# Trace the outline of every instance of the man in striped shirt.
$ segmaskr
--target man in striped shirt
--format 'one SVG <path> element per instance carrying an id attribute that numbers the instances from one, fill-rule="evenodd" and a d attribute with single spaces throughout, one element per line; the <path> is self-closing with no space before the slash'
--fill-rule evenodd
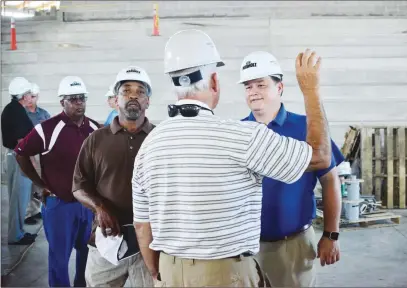
<path id="1" fill-rule="evenodd" d="M 165 49 L 165 72 L 171 77 L 178 99 L 178 103 L 169 106 L 169 118 L 156 127 L 145 139 L 135 160 L 133 176 L 133 215 L 140 248 L 146 264 L 158 286 L 196 287 L 205 286 L 250 287 L 265 286 L 258 264 L 253 257 L 259 250 L 260 222 L 262 191 L 262 177 L 266 176 L 287 183 L 294 183 L 305 171 L 328 168 L 331 160 L 331 150 L 328 127 L 318 89 L 320 59 L 314 66 L 316 55 L 308 52 L 299 54 L 296 63 L 297 76 L 301 89 L 308 91 L 304 95 L 307 117 L 307 142 L 280 136 L 263 124 L 219 119 L 213 112 L 219 101 L 220 89 L 217 68 L 224 65 L 211 38 L 201 31 L 192 29 L 178 32 L 170 38 Z"/>

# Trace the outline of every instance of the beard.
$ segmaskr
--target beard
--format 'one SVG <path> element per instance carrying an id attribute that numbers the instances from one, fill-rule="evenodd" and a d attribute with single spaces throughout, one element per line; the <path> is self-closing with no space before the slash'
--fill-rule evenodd
<path id="1" fill-rule="evenodd" d="M 130 101 L 128 102 L 127 102 L 124 108 L 120 108 L 122 111 L 124 115 L 127 120 L 136 120 L 140 117 L 141 113 L 141 109 L 140 104 L 136 101 Z"/>

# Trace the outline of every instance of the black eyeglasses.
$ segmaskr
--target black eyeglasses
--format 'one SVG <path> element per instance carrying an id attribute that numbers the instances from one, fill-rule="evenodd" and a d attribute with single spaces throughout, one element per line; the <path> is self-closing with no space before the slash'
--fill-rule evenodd
<path id="1" fill-rule="evenodd" d="M 87 100 L 87 96 L 83 95 L 84 94 L 81 94 L 77 95 L 73 95 L 65 96 L 63 99 L 68 101 L 72 103 L 75 102 L 81 101 L 82 102 L 86 102 Z"/>
<path id="2" fill-rule="evenodd" d="M 204 110 L 209 111 L 214 115 L 213 111 L 210 109 L 193 104 L 186 104 L 182 105 L 168 105 L 168 111 L 169 117 L 174 117 L 180 114 L 184 117 L 196 117 L 199 113 L 200 110 Z"/>

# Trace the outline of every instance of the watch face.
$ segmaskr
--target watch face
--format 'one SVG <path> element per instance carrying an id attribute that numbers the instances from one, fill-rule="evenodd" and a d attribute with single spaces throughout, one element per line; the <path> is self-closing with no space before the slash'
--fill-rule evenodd
<path id="1" fill-rule="evenodd" d="M 334 240 L 338 240 L 339 236 L 339 233 L 335 232 L 332 232 L 331 235 L 331 239 Z"/>
<path id="2" fill-rule="evenodd" d="M 332 240 L 338 240 L 339 236 L 339 233 L 337 232 L 329 232 L 325 231 L 324 230 L 323 235 L 326 237 Z"/>

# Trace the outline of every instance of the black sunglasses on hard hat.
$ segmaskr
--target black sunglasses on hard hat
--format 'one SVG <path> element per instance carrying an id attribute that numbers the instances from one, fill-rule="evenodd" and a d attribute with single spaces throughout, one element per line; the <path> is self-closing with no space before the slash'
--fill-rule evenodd
<path id="1" fill-rule="evenodd" d="M 214 115 L 213 111 L 210 109 L 193 104 L 175 105 L 170 104 L 172 105 L 168 105 L 168 111 L 169 117 L 174 117 L 180 114 L 184 117 L 196 117 L 199 113 L 200 110 L 204 110 L 209 111 Z"/>

